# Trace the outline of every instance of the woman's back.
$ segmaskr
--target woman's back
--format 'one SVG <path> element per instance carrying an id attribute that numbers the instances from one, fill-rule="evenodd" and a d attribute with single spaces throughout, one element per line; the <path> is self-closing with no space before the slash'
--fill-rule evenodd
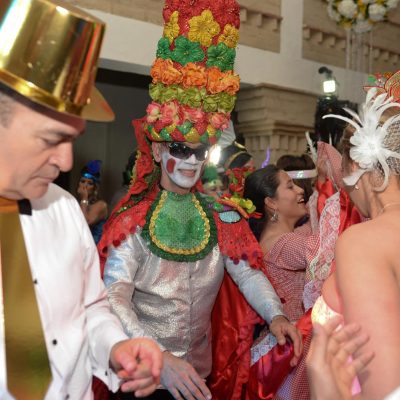
<path id="1" fill-rule="evenodd" d="M 400 203 L 397 207 L 389 208 L 372 220 L 351 227 L 339 238 L 336 249 L 337 281 L 343 314 L 346 322 L 358 322 L 370 337 L 368 345 L 369 349 L 375 352 L 375 357 L 366 370 L 359 378 L 362 386 L 363 399 L 378 399 L 382 398 L 400 385 L 400 375 L 398 371 L 400 364 L 400 260 L 399 254 L 400 245 Z"/>

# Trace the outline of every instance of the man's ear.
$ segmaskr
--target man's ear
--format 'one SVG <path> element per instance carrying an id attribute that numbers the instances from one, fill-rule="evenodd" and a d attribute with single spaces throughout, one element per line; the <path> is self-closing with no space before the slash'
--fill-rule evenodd
<path id="1" fill-rule="evenodd" d="M 159 163 L 161 161 L 161 157 L 162 149 L 161 151 L 162 143 L 154 142 L 152 142 L 152 147 L 153 157 L 155 161 Z"/>
<path id="2" fill-rule="evenodd" d="M 264 200 L 264 204 L 268 211 L 273 212 L 278 209 L 277 208 L 276 200 L 270 197 L 266 197 Z"/>

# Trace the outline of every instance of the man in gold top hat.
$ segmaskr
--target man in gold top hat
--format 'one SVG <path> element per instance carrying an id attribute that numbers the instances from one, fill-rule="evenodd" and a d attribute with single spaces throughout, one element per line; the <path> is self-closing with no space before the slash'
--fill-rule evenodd
<path id="1" fill-rule="evenodd" d="M 72 166 L 72 143 L 85 129 L 85 120 L 108 121 L 113 119 L 112 111 L 93 85 L 105 25 L 95 18 L 57 0 L 2 0 L 0 6 L 0 271 L 0 399 L 89 399 L 93 397 L 91 386 L 92 376 L 96 375 L 115 392 L 121 386 L 122 391 L 134 391 L 138 397 L 151 393 L 158 383 L 162 360 L 158 346 L 149 338 L 127 339 L 117 319 L 110 312 L 103 283 L 100 278 L 97 250 L 78 204 L 71 195 L 52 183 L 61 171 L 69 171 Z"/>

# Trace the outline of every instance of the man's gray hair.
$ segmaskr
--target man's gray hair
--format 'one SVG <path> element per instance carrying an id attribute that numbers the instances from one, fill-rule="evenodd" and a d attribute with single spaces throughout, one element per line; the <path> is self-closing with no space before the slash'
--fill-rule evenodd
<path id="1" fill-rule="evenodd" d="M 6 86 L 0 83 L 0 124 L 4 127 L 8 127 L 11 121 L 13 114 L 13 108 L 17 99 L 17 94 Z"/>

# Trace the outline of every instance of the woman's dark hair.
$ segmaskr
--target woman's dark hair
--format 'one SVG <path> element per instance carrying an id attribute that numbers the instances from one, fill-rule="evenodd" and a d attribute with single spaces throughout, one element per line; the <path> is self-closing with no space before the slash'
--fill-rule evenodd
<path id="1" fill-rule="evenodd" d="M 311 157 L 306 154 L 300 156 L 288 155 L 284 155 L 280 157 L 277 161 L 276 166 L 280 169 L 287 171 L 307 170 L 311 170 L 315 168 L 315 165 Z M 312 178 L 307 178 L 305 179 L 293 179 L 293 182 L 304 190 L 304 199 L 307 204 L 309 199 L 313 192 L 313 185 Z"/>
<path id="2" fill-rule="evenodd" d="M 245 179 L 244 192 L 243 197 L 251 200 L 256 208 L 256 212 L 262 214 L 262 219 L 250 219 L 250 226 L 258 241 L 263 230 L 268 221 L 268 216 L 265 210 L 264 199 L 267 197 L 273 198 L 276 194 L 277 189 L 279 185 L 279 176 L 278 176 L 280 169 L 271 164 L 263 168 L 256 170 Z"/>

